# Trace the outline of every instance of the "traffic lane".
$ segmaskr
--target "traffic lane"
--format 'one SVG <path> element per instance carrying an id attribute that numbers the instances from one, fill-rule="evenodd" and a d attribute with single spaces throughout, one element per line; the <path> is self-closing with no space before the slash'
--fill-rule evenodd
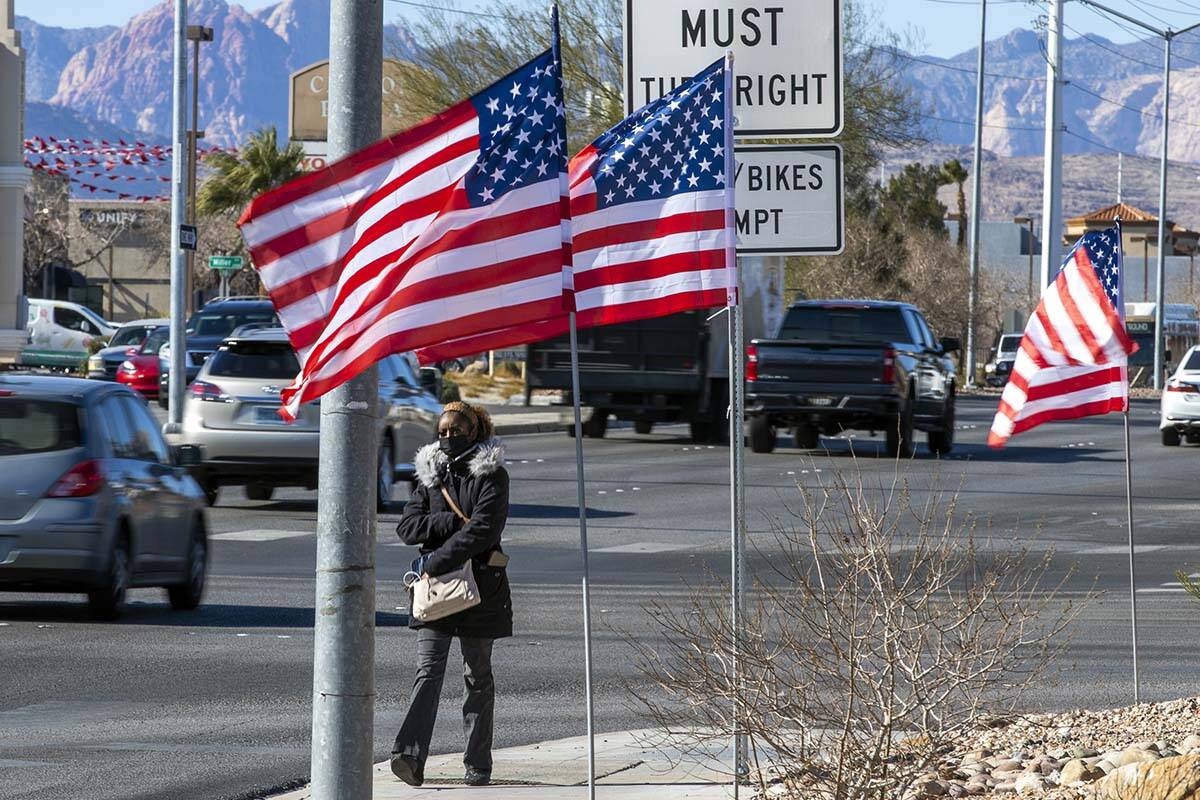
<path id="1" fill-rule="evenodd" d="M 312 580 L 217 579 L 209 604 L 194 616 L 172 611 L 149 592 L 137 589 L 128 619 L 118 624 L 91 623 L 79 609 L 57 601 L 29 600 L 3 608 L 12 621 L 0 631 L 8 656 L 0 693 L 0 796 L 30 800 L 46 798 L 234 798 L 286 784 L 307 774 L 311 717 Z M 496 747 L 503 747 L 584 733 L 581 604 L 577 585 L 515 587 L 516 637 L 497 642 L 494 657 L 498 686 Z M 648 628 L 640 592 L 626 592 L 594 606 L 596 707 L 599 730 L 623 730 L 648 724 L 629 708 L 623 682 L 631 678 L 626 633 L 644 637 Z M 382 612 L 376 632 L 377 693 L 374 750 L 377 761 L 386 758 L 403 715 L 415 667 L 415 634 L 403 627 L 402 615 Z M 446 681 L 435 743 L 438 753 L 462 749 L 457 680 Z M 382 582 L 376 591 L 381 604 L 403 593 L 397 582 Z M 671 601 L 669 592 L 657 591 L 654 596 Z"/>

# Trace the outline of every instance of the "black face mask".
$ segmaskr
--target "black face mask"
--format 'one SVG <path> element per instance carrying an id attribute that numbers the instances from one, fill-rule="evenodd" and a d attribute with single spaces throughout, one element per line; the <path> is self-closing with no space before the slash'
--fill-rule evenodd
<path id="1" fill-rule="evenodd" d="M 439 437 L 438 444 L 441 452 L 451 459 L 456 459 L 467 451 L 471 446 L 471 442 L 470 437 L 463 435 L 452 435 L 447 437 Z"/>

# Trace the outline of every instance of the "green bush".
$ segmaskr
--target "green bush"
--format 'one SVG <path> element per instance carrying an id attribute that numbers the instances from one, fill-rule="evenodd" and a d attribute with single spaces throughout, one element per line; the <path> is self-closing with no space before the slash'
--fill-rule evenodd
<path id="1" fill-rule="evenodd" d="M 444 376 L 442 389 L 439 401 L 444 404 L 452 402 L 457 402 L 461 400 L 461 394 L 457 383 L 448 376 Z"/>
<path id="2" fill-rule="evenodd" d="M 111 337 L 98 336 L 93 338 L 89 341 L 86 349 L 89 356 L 94 354 L 107 347 Z"/>
<path id="3" fill-rule="evenodd" d="M 521 378 L 521 365 L 515 361 L 502 361 L 495 364 L 495 376 L 506 377 Z"/>

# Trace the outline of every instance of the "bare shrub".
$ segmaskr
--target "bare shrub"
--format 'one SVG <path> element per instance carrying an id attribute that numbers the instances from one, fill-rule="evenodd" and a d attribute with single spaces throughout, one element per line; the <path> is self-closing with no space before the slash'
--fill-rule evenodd
<path id="1" fill-rule="evenodd" d="M 750 780 L 763 790 L 777 778 L 793 797 L 845 800 L 900 798 L 937 765 L 938 756 L 960 744 L 985 713 L 1011 712 L 1026 687 L 1046 672 L 1067 641 L 1066 630 L 1089 598 L 1072 604 L 1059 593 L 1069 574 L 1049 582 L 1050 553 L 1034 558 L 1023 548 L 976 540 L 977 520 L 957 513 L 957 493 L 934 489 L 918 499 L 903 480 L 869 490 L 858 473 L 837 473 L 827 485 L 799 487 L 800 504 L 787 525 L 776 524 L 771 549 L 762 549 L 736 641 L 725 594 L 709 588 L 695 591 L 684 609 L 650 605 L 651 637 L 633 641 L 643 683 L 629 687 L 638 710 L 649 715 L 687 759 L 704 763 L 727 744 L 735 727 L 749 738 Z"/>

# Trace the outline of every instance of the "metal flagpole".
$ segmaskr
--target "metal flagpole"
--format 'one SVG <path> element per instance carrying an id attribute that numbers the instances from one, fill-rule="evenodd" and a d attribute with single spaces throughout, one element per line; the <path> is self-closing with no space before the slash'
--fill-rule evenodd
<path id="1" fill-rule="evenodd" d="M 1160 390 L 1163 374 L 1163 341 L 1165 288 L 1164 284 L 1165 260 L 1165 222 L 1168 170 L 1168 152 L 1170 76 L 1172 33 L 1168 30 L 1164 36 L 1163 103 L 1163 128 L 1161 144 L 1159 211 L 1157 243 L 1155 332 L 1153 389 Z"/>
<path id="2" fill-rule="evenodd" d="M 1138 672 L 1138 650 L 1135 564 L 1135 547 L 1134 543 L 1130 443 L 1129 401 L 1127 398 L 1124 419 L 1125 451 L 1125 463 L 1127 498 L 1127 512 L 1129 555 L 1129 566 L 1131 593 L 1131 606 L 1133 661 L 1134 701 L 1135 705 L 1140 702 L 1140 686 Z"/>
<path id="3" fill-rule="evenodd" d="M 739 780 L 747 771 L 747 743 L 738 723 L 741 710 L 739 654 L 740 650 L 740 619 L 744 602 L 744 564 L 743 555 L 745 528 L 743 421 L 744 417 L 743 342 L 743 318 L 740 273 L 736 252 L 736 208 L 734 192 L 736 174 L 734 136 L 733 52 L 727 50 L 725 74 L 725 183 L 729 190 L 726 201 L 726 266 L 731 272 L 732 291 L 728 294 L 729 385 L 730 389 L 729 432 L 731 483 L 731 627 L 733 639 L 732 677 L 734 690 L 733 747 L 734 762 L 733 799 L 738 799 Z"/>
<path id="4" fill-rule="evenodd" d="M 1061 264 L 1062 214 L 1061 189 L 1061 152 L 1062 116 L 1061 87 L 1063 8 L 1066 0 L 1049 0 L 1047 38 L 1047 64 L 1043 198 L 1043 234 L 1039 296 L 1043 293 Z"/>
<path id="5" fill-rule="evenodd" d="M 585 684 L 588 769 L 588 800 L 595 800 L 595 741 L 590 586 L 586 507 L 585 477 L 584 470 L 581 395 L 576 314 L 572 309 L 569 315 L 569 324 L 574 422 L 574 433 L 576 449 L 577 497 L 578 504 L 582 577 L 581 581 L 584 631 Z M 558 3 L 553 1 L 550 8 L 552 31 L 552 57 L 561 74 L 560 33 Z M 560 127 L 565 129 L 565 121 L 560 120 Z"/>
<path id="6" fill-rule="evenodd" d="M 321 397 L 320 414 L 316 571 L 311 762 L 313 800 L 355 800 L 372 797 L 375 684 L 375 518 L 378 445 L 378 384 L 375 366 Z M 381 95 L 383 0 L 334 0 L 330 3 L 329 120 L 329 160 L 343 158 L 379 139 L 381 124 Z"/>

